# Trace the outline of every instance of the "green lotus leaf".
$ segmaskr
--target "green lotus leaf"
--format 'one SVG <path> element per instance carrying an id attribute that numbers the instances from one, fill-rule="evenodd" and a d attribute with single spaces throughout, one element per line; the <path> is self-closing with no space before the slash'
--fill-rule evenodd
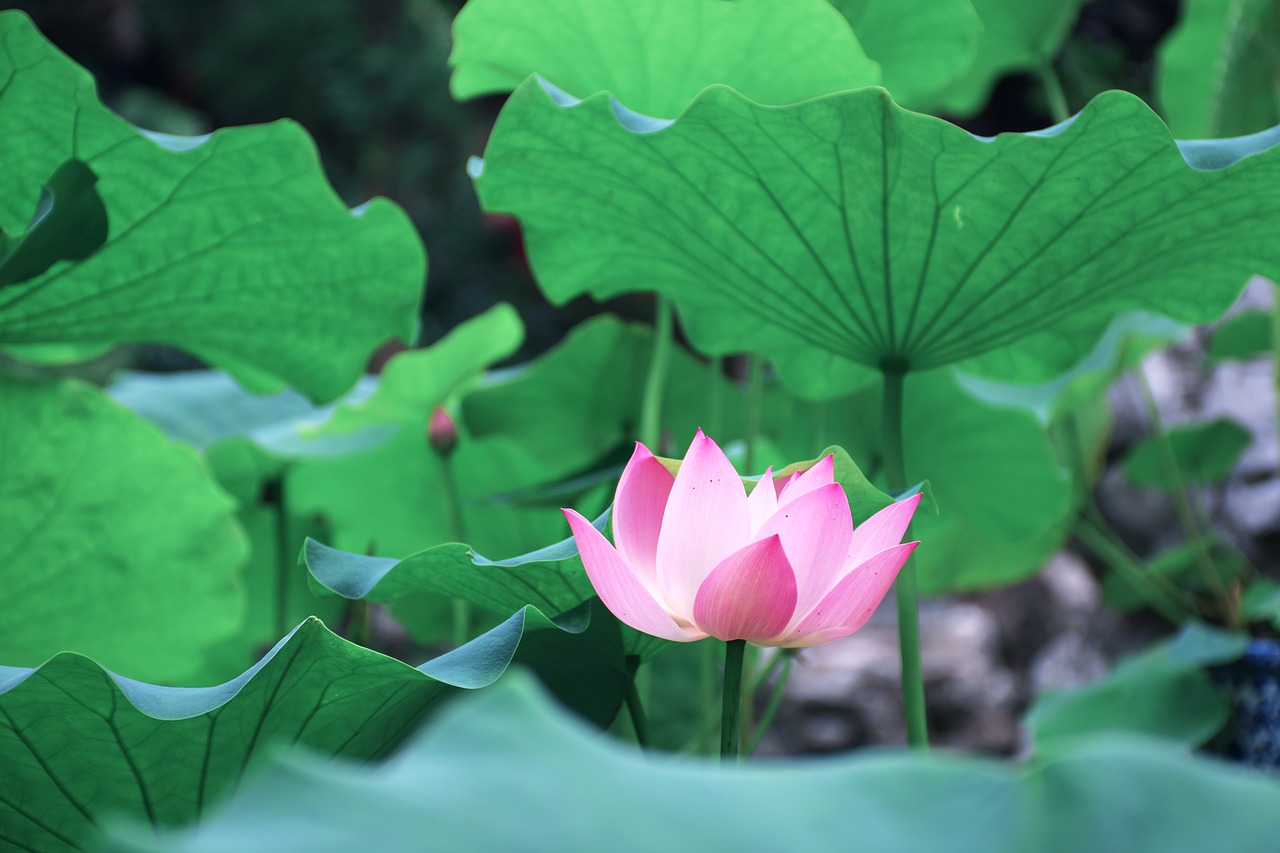
<path id="1" fill-rule="evenodd" d="M 1230 716 L 1228 697 L 1209 675 L 1207 667 L 1237 659 L 1245 650 L 1249 639 L 1241 634 L 1232 634 L 1194 622 L 1173 639 L 1161 643 L 1121 662 L 1105 679 L 1075 690 L 1049 690 L 1037 698 L 1024 719 L 1038 747 L 1062 751 L 1072 749 L 1075 736 L 1107 730 L 1137 731 L 1193 747 L 1200 746 L 1220 730 Z"/>
<path id="2" fill-rule="evenodd" d="M 983 26 L 970 0 L 833 0 L 833 4 L 848 20 L 867 54 L 880 65 L 883 77 L 882 84 L 900 104 L 926 112 L 934 106 L 940 93 L 966 73 L 975 60 Z"/>
<path id="3" fill-rule="evenodd" d="M 1269 147 L 1280 130 L 1256 138 L 1175 145 L 1156 116 L 1136 98 L 1118 91 L 1099 96 L 1071 122 L 1046 132 L 980 139 L 942 121 L 896 108 L 881 89 L 847 92 L 788 107 L 762 108 L 719 86 L 704 92 L 677 122 L 643 122 L 618 112 L 607 97 L 572 103 L 529 80 L 509 100 L 491 138 L 485 160 L 472 168 L 485 207 L 521 217 L 535 274 L 552 301 L 561 302 L 587 291 L 599 297 L 653 288 L 675 299 L 693 342 L 712 354 L 750 349 L 779 363 L 783 377 L 796 376 L 788 361 L 817 350 L 852 367 L 917 370 L 962 363 L 972 372 L 1026 382 L 1048 379 L 1083 358 L 1116 313 L 1143 308 L 1195 323 L 1211 320 L 1228 306 L 1251 274 L 1280 267 L 1280 245 L 1269 237 L 1280 223 L 1280 200 L 1255 190 L 1280 175 L 1280 151 Z M 805 388 L 834 396 L 843 390 L 810 375 Z"/>
<path id="4" fill-rule="evenodd" d="M 1267 0 L 1189 0 L 1183 6 L 1179 24 L 1159 47 L 1156 93 L 1164 115 L 1173 132 L 1183 138 L 1214 138 L 1256 133 L 1280 122 L 1280 8 Z"/>
<path id="5" fill-rule="evenodd" d="M 1176 473 L 1183 483 L 1210 483 L 1225 479 L 1252 440 L 1250 431 L 1237 422 L 1225 417 L 1208 422 L 1174 427 L 1167 431 L 1166 439 Z M 1164 441 L 1154 436 L 1144 439 L 1132 448 L 1121 465 L 1127 480 L 1134 485 L 1152 487 L 1171 493 L 1176 487 L 1169 479 L 1171 474 L 1165 461 Z"/>
<path id="6" fill-rule="evenodd" d="M 1012 3 L 1001 0 L 971 0 L 981 22 L 982 33 L 973 62 L 964 76 L 942 93 L 939 106 L 951 114 L 966 116 L 978 112 L 986 103 L 995 84 L 1002 76 L 1019 72 L 1039 72 L 1049 69 L 1073 27 L 1085 0 L 1028 0 Z"/>
<path id="7" fill-rule="evenodd" d="M 246 557 L 244 533 L 235 522 L 233 502 L 218 488 L 193 450 L 170 442 L 160 431 L 87 385 L 78 382 L 30 383 L 0 377 L 0 447 L 4 447 L 0 476 L 0 574 L 5 579 L 7 615 L 0 626 L 0 660 L 14 665 L 34 665 L 63 650 L 75 650 L 131 677 L 180 682 L 197 672 L 200 656 L 239 628 L 245 600 L 237 577 Z"/>
<path id="8" fill-rule="evenodd" d="M 208 688 L 168 688 L 125 679 L 76 654 L 61 654 L 34 670 L 0 666 L 0 758 L 6 770 L 0 780 L 0 843 L 20 850 L 80 850 L 109 817 L 129 816 L 161 827 L 188 823 L 198 819 L 239 784 L 247 769 L 280 747 L 305 747 L 315 753 L 364 761 L 388 755 L 454 688 L 475 689 L 493 684 L 512 664 L 530 667 L 550 683 L 559 697 L 601 726 L 613 718 L 621 702 L 625 682 L 616 622 L 594 618 L 587 607 L 553 622 L 534 608 L 522 608 L 499 626 L 465 646 L 416 668 L 339 639 L 315 619 L 307 620 L 276 645 L 258 664 L 226 684 Z"/>
<path id="9" fill-rule="evenodd" d="M 489 691 L 466 697 L 440 715 L 385 765 L 372 771 L 292 754 L 248 781 L 229 804 L 193 829 L 156 835 L 147 827 L 116 827 L 112 850 L 176 853 L 229 849 L 250 853 L 326 849 L 395 849 L 429 828 L 431 845 L 443 849 L 594 850 L 604 838 L 615 851 L 688 850 L 844 850 L 854 838 L 865 849 L 970 850 L 991 853 L 1154 850 L 1193 853 L 1209 849 L 1268 851 L 1280 829 L 1280 788 L 1267 779 L 1131 735 L 1080 739 L 1073 751 L 1025 764 L 905 751 L 844 756 L 817 763 L 786 762 L 722 768 L 709 762 L 665 761 L 601 739 L 566 717 L 527 679 L 513 677 Z"/>
<path id="10" fill-rule="evenodd" d="M 44 187 L 32 220 L 24 231 L 15 235 L 6 234 L 0 228 L 0 287 L 29 279 L 41 274 L 60 260 L 83 260 L 99 248 L 106 240 L 108 226 L 106 210 L 94 187 L 98 178 L 86 164 L 73 158 L 58 166 Z"/>
<path id="11" fill-rule="evenodd" d="M 425 270 L 425 257 L 416 231 L 402 210 L 382 198 L 349 211 L 325 181 L 314 145 L 301 128 L 290 122 L 220 130 L 203 137 L 172 137 L 139 130 L 106 109 L 97 99 L 93 78 L 46 42 L 21 12 L 0 14 L 0 113 L 6 130 L 0 140 L 0 227 L 11 234 L 27 227 L 45 180 L 73 156 L 91 169 L 110 224 L 105 244 L 81 261 L 56 263 L 41 275 L 0 289 L 0 345 L 162 343 L 180 347 L 216 364 L 255 388 L 275 387 L 285 381 L 314 399 L 332 399 L 352 385 L 372 350 L 391 336 L 412 336 Z"/>
<path id="12" fill-rule="evenodd" d="M 455 19 L 451 90 L 457 99 L 513 90 L 533 72 L 577 96 L 609 91 L 633 108 L 657 116 L 676 116 L 706 85 L 726 83 L 759 103 L 787 104 L 822 94 L 879 83 L 879 68 L 864 54 L 847 22 L 824 0 L 792 0 L 784 5 L 766 0 L 647 0 L 639 4 L 622 0 L 544 0 L 536 4 L 512 0 L 470 0 Z"/>
<path id="13" fill-rule="evenodd" d="M 1207 356 L 1212 363 L 1235 359 L 1247 359 L 1271 354 L 1274 346 L 1273 325 L 1274 320 L 1271 311 L 1243 311 L 1226 319 L 1214 329 Z"/>

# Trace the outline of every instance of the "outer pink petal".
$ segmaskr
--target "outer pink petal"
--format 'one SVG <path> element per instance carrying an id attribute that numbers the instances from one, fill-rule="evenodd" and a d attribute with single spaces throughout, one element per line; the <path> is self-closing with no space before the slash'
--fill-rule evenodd
<path id="1" fill-rule="evenodd" d="M 809 469 L 791 477 L 779 494 L 779 505 L 781 506 L 811 491 L 834 482 L 834 461 L 832 456 L 827 456 L 817 462 Z"/>
<path id="2" fill-rule="evenodd" d="M 697 592 L 693 613 L 696 627 L 722 640 L 743 639 L 754 642 L 767 641 L 782 632 L 793 616 L 797 597 L 795 577 L 779 537 L 775 535 L 752 543 L 727 558 L 714 569 Z"/>
<path id="3" fill-rule="evenodd" d="M 755 534 L 774 513 L 777 508 L 777 494 L 772 481 L 772 468 L 770 465 L 753 488 L 748 498 L 748 504 L 750 524 L 750 534 L 752 538 L 757 538 Z"/>
<path id="4" fill-rule="evenodd" d="M 754 537 L 759 540 L 775 534 L 780 536 L 786 554 L 795 574 L 798 591 L 797 613 L 807 612 L 832 588 L 842 573 L 853 530 L 852 520 L 847 498 L 840 484 L 831 483 L 809 492 L 779 508 Z"/>
<path id="5" fill-rule="evenodd" d="M 683 461 L 667 502 L 658 543 L 658 584 L 668 609 L 681 618 L 692 614 L 694 599 L 703 581 L 722 560 L 744 546 L 750 539 L 749 511 L 746 493 L 738 474 L 718 446 L 699 430 Z"/>
<path id="6" fill-rule="evenodd" d="M 674 476 L 652 454 L 643 444 L 638 443 L 620 479 L 613 507 L 613 537 L 618 553 L 648 590 L 657 592 L 657 546 L 665 507 L 674 482 Z"/>
<path id="7" fill-rule="evenodd" d="M 854 530 L 846 566 L 851 568 L 881 551 L 900 542 L 904 536 L 922 496 L 918 494 L 909 498 L 890 504 L 862 523 Z"/>
<path id="8" fill-rule="evenodd" d="M 572 509 L 563 509 L 564 514 L 570 525 L 586 571 L 596 592 L 609 610 L 621 621 L 642 632 L 678 642 L 687 642 L 703 638 L 707 634 L 694 630 L 681 627 L 648 592 L 605 538 L 582 516 Z"/>
<path id="9" fill-rule="evenodd" d="M 893 546 L 877 554 L 847 575 L 808 614 L 804 615 L 779 645 L 802 647 L 831 641 L 851 634 L 863 626 L 888 592 L 899 572 L 919 542 L 911 542 Z"/>

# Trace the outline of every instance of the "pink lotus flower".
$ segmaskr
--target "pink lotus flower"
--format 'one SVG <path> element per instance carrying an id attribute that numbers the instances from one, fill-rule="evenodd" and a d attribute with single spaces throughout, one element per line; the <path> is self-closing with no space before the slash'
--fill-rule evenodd
<path id="1" fill-rule="evenodd" d="M 724 640 L 743 639 L 760 646 L 806 647 L 846 637 L 864 625 L 919 542 L 900 544 L 921 496 L 893 503 L 854 529 L 847 497 L 833 478 L 833 460 L 830 455 L 808 470 L 775 484 L 770 468 L 748 495 L 738 474 L 718 446 L 699 430 L 675 477 L 640 443 L 620 479 L 613 508 L 614 547 L 579 512 L 564 510 L 590 580 L 603 602 L 620 620 L 642 632 L 683 643 L 711 636 Z"/>

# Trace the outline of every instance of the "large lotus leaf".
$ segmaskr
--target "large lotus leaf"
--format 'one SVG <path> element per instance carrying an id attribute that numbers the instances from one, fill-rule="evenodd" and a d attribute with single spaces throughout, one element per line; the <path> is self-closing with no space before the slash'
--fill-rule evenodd
<path id="1" fill-rule="evenodd" d="M 27 280 L 43 273 L 57 262 L 67 260 L 83 260 L 99 248 L 106 240 L 108 228 L 106 209 L 95 188 L 97 177 L 89 167 L 73 157 L 57 167 L 45 185 L 31 221 L 24 230 L 16 234 L 9 234 L 0 228 L 0 287 Z"/>
<path id="2" fill-rule="evenodd" d="M 907 378 L 904 401 L 904 451 L 908 481 L 928 480 L 937 502 L 938 514 L 917 512 L 910 535 L 923 543 L 913 555 L 922 594 L 932 595 L 1009 583 L 1035 573 L 1061 544 L 1070 502 L 1070 482 L 1060 465 L 1041 421 L 1025 407 L 985 403 L 965 391 L 950 370 L 916 373 Z M 827 436 L 848 448 L 850 454 L 872 472 L 883 454 L 878 432 L 880 402 L 874 390 L 824 404 L 792 405 L 792 422 L 776 436 L 782 450 L 793 452 L 806 445 L 813 420 L 823 418 Z"/>
<path id="3" fill-rule="evenodd" d="M 1193 622 L 1178 635 L 1120 663 L 1107 678 L 1076 690 L 1051 690 L 1038 697 L 1024 719 L 1039 749 L 1072 750 L 1074 737 L 1103 730 L 1138 731 L 1196 748 L 1217 733 L 1228 720 L 1230 704 L 1225 693 L 1211 678 L 1207 667 L 1235 660 L 1243 653 L 1249 641 L 1243 634 L 1231 634 Z"/>
<path id="4" fill-rule="evenodd" d="M 28 383 L 0 377 L 0 507 L 0 573 L 4 578 L 6 614 L 0 625 L 0 661 L 32 666 L 61 651 L 74 649 L 130 676 L 169 681 L 185 680 L 198 669 L 200 655 L 238 630 L 244 604 L 237 575 L 246 557 L 244 534 L 235 521 L 233 505 L 191 449 L 172 443 L 156 429 L 92 388 L 78 382 Z"/>
<path id="5" fill-rule="evenodd" d="M 709 353 L 751 350 L 778 362 L 784 378 L 796 353 L 819 351 L 854 366 L 919 370 L 962 362 L 972 371 L 1026 382 L 1047 379 L 1084 357 L 1115 313 L 1143 309 L 1194 322 L 1208 321 L 1226 308 L 1252 273 L 1280 267 L 1280 244 L 1270 238 L 1280 223 L 1280 197 L 1255 191 L 1280 174 L 1280 151 L 1269 147 L 1280 131 L 1254 138 L 1175 145 L 1157 117 L 1135 97 L 1117 91 L 1097 97 L 1075 120 L 1042 133 L 980 139 L 938 119 L 901 110 L 877 89 L 843 93 L 788 107 L 762 108 L 719 86 L 705 91 L 675 123 L 621 119 L 608 98 L 596 96 L 580 103 L 554 96 L 532 79 L 510 98 L 491 138 L 486 160 L 472 166 L 485 207 L 521 217 L 534 270 L 546 293 L 558 303 L 586 291 L 598 296 L 656 288 L 676 300 L 692 340 Z M 809 375 L 804 387 L 833 396 L 844 389 Z"/>
<path id="6" fill-rule="evenodd" d="M 26 226 L 41 194 L 41 184 L 67 159 L 75 155 L 94 171 L 110 225 L 106 244 L 81 262 L 56 264 L 42 275 L 0 290 L 0 340 L 3 344 L 153 342 L 178 346 L 215 363 L 258 387 L 287 382 L 312 398 L 333 398 L 353 384 L 371 350 L 390 337 L 412 335 L 426 263 L 419 238 L 403 210 L 380 198 L 349 212 L 326 182 L 313 144 L 302 129 L 290 122 L 221 130 L 204 137 L 178 138 L 140 131 L 99 104 L 91 77 L 41 38 L 24 14 L 9 11 L 0 17 L 3 136 L 0 140 L 0 228 L 13 232 Z"/>
<path id="7" fill-rule="evenodd" d="M 1180 23 L 1160 45 L 1156 91 L 1163 113 L 1173 133 L 1185 138 L 1208 138 L 1234 136 L 1256 132 L 1280 123 L 1280 6 L 1270 0 L 1189 0 L 1183 5 Z"/>
<path id="8" fill-rule="evenodd" d="M 993 87 L 1001 76 L 1018 72 L 1036 72 L 1050 68 L 1086 0 L 1022 0 L 1016 3 L 1005 0 L 971 0 L 982 24 L 982 35 L 978 43 L 975 60 L 963 77 L 943 93 L 940 106 L 952 114 L 970 115 L 980 110 L 986 103 Z"/>
<path id="9" fill-rule="evenodd" d="M 304 746 L 317 753 L 364 761 L 385 756 L 454 688 L 475 689 L 493 684 L 513 662 L 538 671 L 562 699 L 600 725 L 608 724 L 620 705 L 624 681 L 616 623 L 590 617 L 585 609 L 558 623 L 527 607 L 472 643 L 416 668 L 339 639 L 315 619 L 307 620 L 240 677 L 212 688 L 167 688 L 121 678 L 79 655 L 61 654 L 35 670 L 0 666 L 0 762 L 0 843 L 21 850 L 80 850 L 107 817 L 128 816 L 162 826 L 193 822 L 233 789 L 264 752 L 282 746 Z M 589 697 L 581 685 L 592 685 Z"/>
<path id="10" fill-rule="evenodd" d="M 847 18 L 868 55 L 880 65 L 884 84 L 897 102 L 914 109 L 926 110 L 935 104 L 939 93 L 968 70 L 975 59 L 983 27 L 971 0 L 832 0 L 832 4 Z"/>
<path id="11" fill-rule="evenodd" d="M 535 4 L 516 0 L 470 0 L 455 20 L 451 91 L 457 99 L 513 90 L 533 72 L 579 97 L 606 90 L 647 115 L 676 116 L 706 85 L 728 84 L 759 103 L 782 104 L 879 82 L 879 68 L 866 57 L 848 23 L 824 0 L 792 0 L 784 5 L 768 0 L 575 0 L 543 0 Z"/>
<path id="12" fill-rule="evenodd" d="M 446 710 L 387 764 L 371 772 L 292 754 L 247 782 L 231 803 L 196 828 L 154 836 L 148 828 L 114 827 L 115 850 L 175 853 L 395 849 L 427 832 L 435 849 L 595 850 L 605 841 L 610 850 L 955 850 L 987 853 L 1156 850 L 1176 853 L 1223 849 L 1251 853 L 1271 850 L 1280 827 L 1280 787 L 1266 778 L 1131 736 L 1079 740 L 1077 749 L 1058 758 L 1019 765 L 993 760 L 913 752 L 873 753 L 813 762 L 760 763 L 743 767 L 658 759 L 601 739 L 567 718 L 526 679 L 511 678 L 491 690 L 465 698 Z"/>

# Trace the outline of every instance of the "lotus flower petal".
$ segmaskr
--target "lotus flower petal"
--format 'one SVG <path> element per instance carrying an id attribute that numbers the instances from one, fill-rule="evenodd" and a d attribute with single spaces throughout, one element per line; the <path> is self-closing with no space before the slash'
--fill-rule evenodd
<path id="1" fill-rule="evenodd" d="M 808 611 L 833 587 L 843 571 L 853 530 L 853 524 L 847 497 L 839 484 L 831 483 L 809 492 L 779 508 L 753 538 L 762 539 L 775 534 L 779 536 L 795 574 L 798 591 L 797 611 Z"/>
<path id="2" fill-rule="evenodd" d="M 919 543 L 911 542 L 892 546 L 880 552 L 845 576 L 826 596 L 787 633 L 786 646 L 806 646 L 831 641 L 851 634 L 863 626 L 888 592 L 902 567 Z"/>
<path id="3" fill-rule="evenodd" d="M 859 525 L 854 531 L 846 564 L 850 569 L 879 552 L 901 541 L 922 498 L 922 494 L 917 494 L 887 506 Z"/>
<path id="4" fill-rule="evenodd" d="M 665 507 L 674 482 L 672 474 L 643 444 L 637 443 L 634 452 L 621 477 L 614 502 L 613 525 L 614 541 L 619 555 L 652 594 L 657 591 L 657 548 Z"/>
<path id="5" fill-rule="evenodd" d="M 679 626 L 639 581 L 605 537 L 594 528 L 589 521 L 574 510 L 566 509 L 564 513 L 570 525 L 586 571 L 594 588 L 607 608 L 621 621 L 642 632 L 674 641 L 686 642 L 703 638 L 708 634 Z"/>
<path id="6" fill-rule="evenodd" d="M 748 498 L 751 537 L 758 538 L 756 534 L 764 524 L 777 511 L 777 492 L 772 481 L 772 469 L 770 465 L 752 490 Z"/>
<path id="7" fill-rule="evenodd" d="M 778 501 L 780 506 L 796 499 L 813 490 L 834 482 L 834 460 L 832 456 L 827 456 L 820 460 L 807 470 L 794 475 L 781 490 Z"/>
<path id="8" fill-rule="evenodd" d="M 658 543 L 658 582 L 669 610 L 677 614 L 691 613 L 698 588 L 717 565 L 748 542 L 750 531 L 749 511 L 745 489 L 738 474 L 720 448 L 699 430 L 683 461 L 667 502 Z"/>
<path id="9" fill-rule="evenodd" d="M 750 544 L 728 557 L 715 568 L 698 590 L 693 609 L 694 623 L 709 634 L 724 640 L 743 639 L 755 642 L 767 641 L 780 633 L 792 619 L 797 598 L 796 579 L 779 537 L 774 535 Z"/>

